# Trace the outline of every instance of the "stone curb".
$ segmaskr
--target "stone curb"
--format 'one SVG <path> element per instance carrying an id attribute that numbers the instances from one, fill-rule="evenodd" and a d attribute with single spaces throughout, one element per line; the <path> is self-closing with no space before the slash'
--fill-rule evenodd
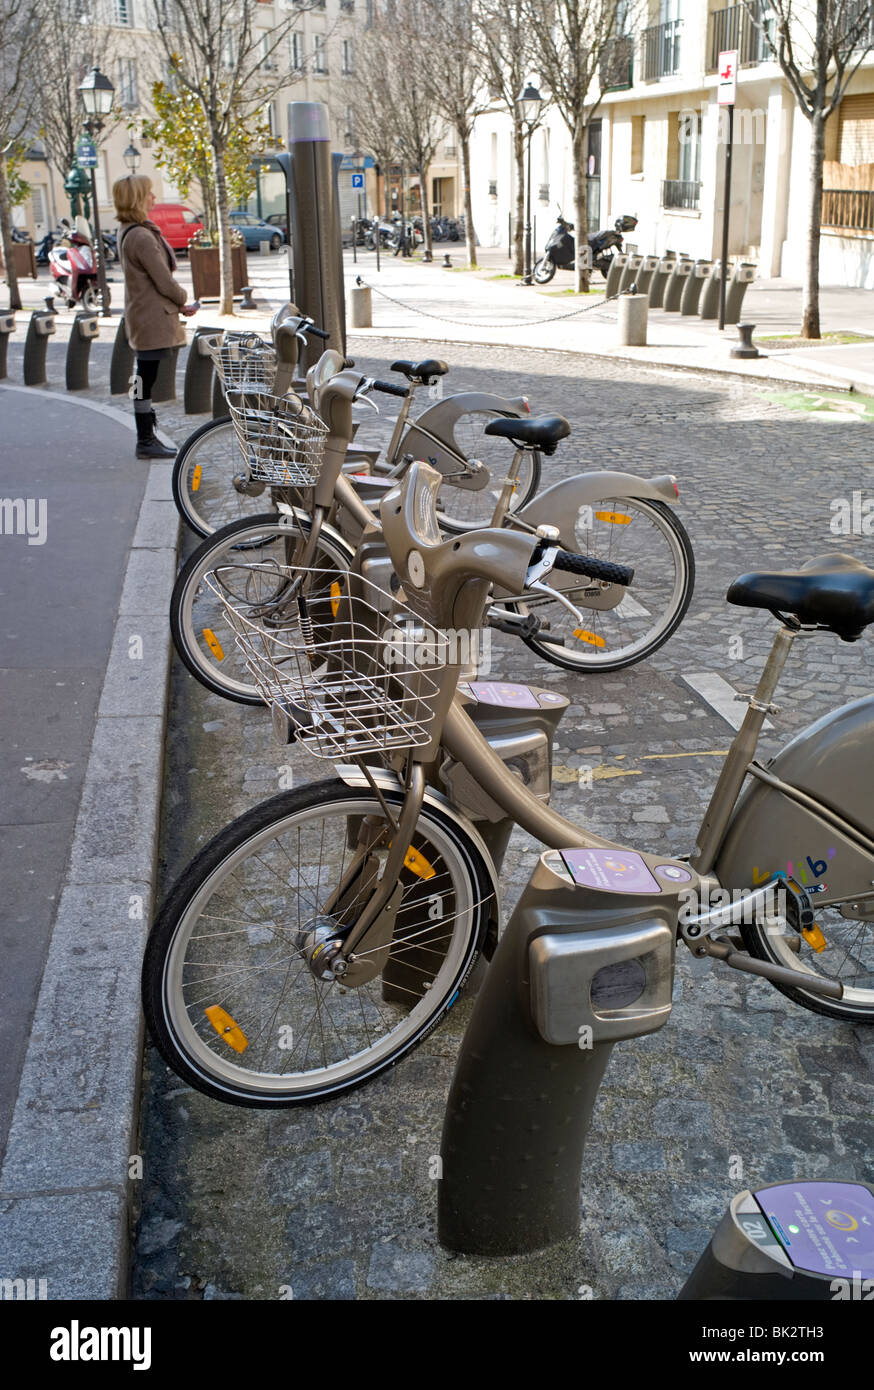
<path id="1" fill-rule="evenodd" d="M 174 574 L 180 523 L 170 496 L 171 464 L 152 464 L 125 577 L 66 874 L 33 1023 L 0 1180 L 0 1278 L 46 1279 L 48 1299 L 115 1299 L 127 1296 L 131 1162 L 136 1150 L 143 1031 L 139 995 L 140 964 L 154 898 L 171 646 L 167 615 Z"/>

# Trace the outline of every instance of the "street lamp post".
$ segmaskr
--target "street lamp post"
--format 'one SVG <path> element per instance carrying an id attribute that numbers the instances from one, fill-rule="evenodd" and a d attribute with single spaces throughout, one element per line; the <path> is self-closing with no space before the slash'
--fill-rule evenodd
<path id="1" fill-rule="evenodd" d="M 132 174 L 136 173 L 141 160 L 141 156 L 140 152 L 133 143 L 130 143 L 124 152 L 123 157 L 125 163 Z"/>
<path id="2" fill-rule="evenodd" d="M 78 88 L 87 117 L 84 127 L 90 138 L 96 142 L 104 127 L 104 118 L 111 112 L 115 90 L 110 80 L 95 66 Z M 108 300 L 108 294 L 98 205 L 95 167 L 91 167 L 92 200 L 95 236 L 94 252 L 98 274 L 98 282 L 101 294 L 103 317 L 111 316 Z"/>
<path id="3" fill-rule="evenodd" d="M 533 132 L 538 120 L 543 99 L 538 89 L 529 81 L 523 89 L 516 101 L 517 108 L 527 127 L 527 180 L 526 203 L 525 248 L 525 272 L 521 283 L 529 285 L 533 282 L 532 265 L 532 243 L 531 239 L 532 227 L 531 202 L 531 145 Z"/>

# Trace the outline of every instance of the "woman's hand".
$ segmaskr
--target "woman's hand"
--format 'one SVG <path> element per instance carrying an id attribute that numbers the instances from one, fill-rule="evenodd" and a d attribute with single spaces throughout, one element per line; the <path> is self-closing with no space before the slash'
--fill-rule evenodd
<path id="1" fill-rule="evenodd" d="M 197 313 L 201 307 L 199 301 L 196 301 L 182 306 L 179 311 L 183 316 L 190 317 Z"/>

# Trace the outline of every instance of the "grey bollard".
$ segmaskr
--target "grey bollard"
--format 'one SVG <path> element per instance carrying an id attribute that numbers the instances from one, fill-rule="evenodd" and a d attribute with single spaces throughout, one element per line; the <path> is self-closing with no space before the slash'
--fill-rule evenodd
<path id="1" fill-rule="evenodd" d="M 270 254 L 271 249 L 269 240 L 259 240 L 259 253 L 262 257 Z"/>
<path id="2" fill-rule="evenodd" d="M 735 325 L 739 323 L 742 305 L 747 287 L 755 278 L 755 264 L 746 262 L 738 262 L 727 285 L 725 323 Z"/>
<path id="3" fill-rule="evenodd" d="M 129 394 L 134 372 L 134 353 L 127 338 L 123 315 L 119 323 L 113 346 L 110 369 L 110 391 L 112 395 Z"/>
<path id="4" fill-rule="evenodd" d="M 0 379 L 7 377 L 7 351 L 9 338 L 15 329 L 15 314 L 11 313 L 0 314 Z"/>
<path id="5" fill-rule="evenodd" d="M 666 253 L 660 260 L 651 282 L 649 295 L 651 308 L 662 308 L 664 296 L 667 285 L 673 273 L 676 260 L 674 253 Z"/>
<path id="6" fill-rule="evenodd" d="M 755 359 L 761 355 L 758 349 L 752 342 L 752 334 L 756 325 L 750 323 L 738 324 L 739 343 L 730 350 L 730 357 L 737 359 Z"/>
<path id="7" fill-rule="evenodd" d="M 160 360 L 158 372 L 152 391 L 152 401 L 158 403 L 176 400 L 176 370 L 179 351 L 179 347 L 172 347 L 169 356 Z"/>
<path id="8" fill-rule="evenodd" d="M 624 294 L 619 298 L 618 323 L 618 345 L 623 346 L 645 346 L 647 342 L 647 318 L 649 302 L 647 294 Z"/>
<path id="9" fill-rule="evenodd" d="M 660 263 L 658 256 L 644 256 L 636 277 L 638 293 L 649 295 L 654 275 Z"/>
<path id="10" fill-rule="evenodd" d="M 99 334 L 99 318 L 97 313 L 79 312 L 75 316 L 67 346 L 65 369 L 65 384 L 68 391 L 83 390 L 89 388 L 89 367 L 91 343 Z"/>
<path id="11" fill-rule="evenodd" d="M 698 259 L 694 264 L 693 269 L 686 281 L 682 296 L 680 311 L 682 316 L 693 316 L 697 314 L 699 301 L 703 286 L 711 268 L 711 261 Z"/>
<path id="12" fill-rule="evenodd" d="M 699 314 L 702 319 L 709 320 L 718 319 L 721 268 L 721 261 L 717 260 L 712 263 L 710 272 L 701 292 L 699 303 Z"/>
<path id="13" fill-rule="evenodd" d="M 300 309 L 331 336 L 326 340 L 307 344 L 303 366 L 308 369 L 328 346 L 345 355 L 346 343 L 342 248 L 337 197 L 334 181 L 334 163 L 331 152 L 329 113 L 325 103 L 309 101 L 293 101 L 288 104 L 288 126 L 293 188 L 293 218 L 289 233 L 293 248 L 295 299 Z"/>
<path id="14" fill-rule="evenodd" d="M 682 256 L 675 262 L 673 271 L 666 285 L 662 307 L 667 312 L 679 312 L 681 304 L 682 296 L 686 280 L 691 274 L 693 267 L 692 259 L 686 256 Z"/>
<path id="15" fill-rule="evenodd" d="M 356 328 L 372 328 L 372 299 L 371 288 L 367 286 L 352 287 L 349 292 L 350 298 L 350 309 L 351 327 Z"/>
<path id="16" fill-rule="evenodd" d="M 207 342 L 213 338 L 221 335 L 222 329 L 201 326 L 196 329 L 190 346 L 186 365 L 184 383 L 184 413 L 189 414 L 200 414 L 209 413 L 212 408 L 213 379 L 215 374 L 212 360 L 207 347 Z"/>
<path id="17" fill-rule="evenodd" d="M 256 310 L 258 306 L 254 298 L 254 287 L 250 286 L 242 286 L 241 291 L 242 298 L 240 308 L 244 310 Z"/>
<path id="18" fill-rule="evenodd" d="M 612 297 L 619 292 L 619 287 L 628 258 L 627 253 L 617 253 L 612 259 L 609 266 L 605 286 L 605 297 Z"/>
<path id="19" fill-rule="evenodd" d="M 55 315 L 49 310 L 34 310 L 28 325 L 24 351 L 24 385 L 40 385 L 46 383 L 46 354 L 49 336 L 55 334 Z"/>
<path id="20" fill-rule="evenodd" d="M 638 272 L 643 263 L 643 255 L 628 253 L 625 267 L 623 269 L 618 289 L 620 294 L 630 288 L 632 284 L 637 283 Z"/>

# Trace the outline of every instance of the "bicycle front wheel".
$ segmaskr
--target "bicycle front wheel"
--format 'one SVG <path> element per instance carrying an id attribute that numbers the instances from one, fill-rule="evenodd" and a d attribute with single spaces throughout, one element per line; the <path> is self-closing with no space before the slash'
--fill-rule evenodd
<path id="1" fill-rule="evenodd" d="M 278 795 L 237 819 L 200 852 L 175 884 L 149 935 L 142 974 L 143 1004 L 151 1035 L 166 1062 L 184 1081 L 218 1100 L 247 1107 L 284 1107 L 327 1099 L 356 1087 L 391 1067 L 427 1036 L 455 1000 L 481 950 L 494 902 L 490 872 L 461 826 L 434 806 L 423 805 L 403 874 L 393 933 L 380 970 L 369 982 L 348 988 L 332 975 L 326 979 L 308 963 L 314 941 L 335 931 L 341 916 L 348 926 L 384 864 L 403 792 L 375 793 L 332 780 Z"/>
<path id="2" fill-rule="evenodd" d="M 242 495 L 234 488 L 234 478 L 246 472 L 245 462 L 230 418 L 225 416 L 207 422 L 192 433 L 180 447 L 173 466 L 172 479 L 173 496 L 178 511 L 189 527 L 198 535 L 206 537 L 232 522 L 262 513 L 270 506 L 270 491 L 263 488 L 257 496 Z"/>
<path id="3" fill-rule="evenodd" d="M 585 583 L 554 570 L 547 582 L 561 589 L 582 613 L 586 623 L 582 627 L 560 602 L 536 594 L 510 607 L 523 614 L 533 613 L 542 623 L 538 633 L 524 641 L 539 655 L 554 664 L 570 670 L 607 671 L 622 669 L 649 657 L 666 642 L 679 625 L 689 605 L 694 588 L 695 566 L 691 543 L 683 525 L 668 506 L 657 501 L 635 498 L 605 498 L 581 509 L 574 526 L 579 553 L 634 567 L 634 581 L 627 590 L 609 585 Z"/>
<path id="4" fill-rule="evenodd" d="M 294 565 L 310 532 L 310 519 L 267 514 L 229 524 L 205 540 L 194 552 L 177 577 L 170 604 L 171 631 L 176 650 L 186 667 L 206 688 L 237 703 L 259 705 L 263 703 L 239 649 L 219 598 L 204 582 L 205 575 L 219 566 L 233 566 L 225 575 L 226 588 L 243 604 L 260 605 L 279 598 L 288 581 L 282 573 L 261 567 Z M 329 625 L 332 619 L 331 574 L 349 568 L 355 552 L 335 533 L 322 529 L 312 566 L 323 573 L 308 595 L 317 631 L 321 622 Z"/>

